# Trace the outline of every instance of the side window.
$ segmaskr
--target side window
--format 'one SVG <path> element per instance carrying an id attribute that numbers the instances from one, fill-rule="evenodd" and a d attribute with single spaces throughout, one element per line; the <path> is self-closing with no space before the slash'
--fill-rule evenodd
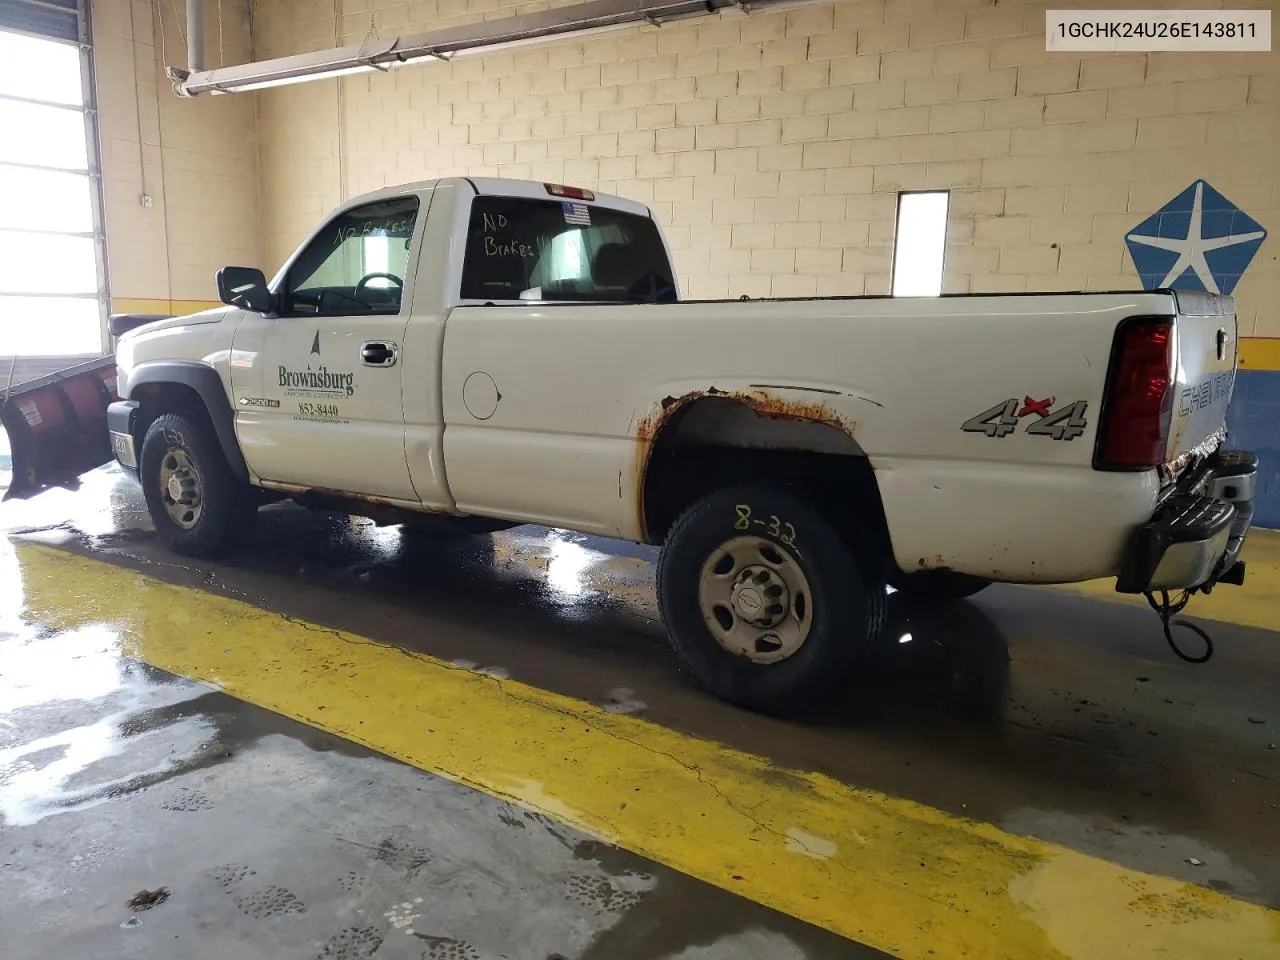
<path id="1" fill-rule="evenodd" d="M 335 218 L 316 235 L 291 266 L 284 285 L 284 314 L 292 316 L 344 316 L 366 314 L 395 314 L 401 311 L 404 282 L 408 267 L 409 248 L 420 205 L 416 197 L 404 197 L 369 204 L 347 211 Z"/>

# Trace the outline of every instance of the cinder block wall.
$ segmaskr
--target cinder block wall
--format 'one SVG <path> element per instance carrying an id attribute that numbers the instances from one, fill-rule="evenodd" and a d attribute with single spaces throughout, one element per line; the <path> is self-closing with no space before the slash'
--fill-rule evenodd
<path id="1" fill-rule="evenodd" d="M 1236 288 L 1244 367 L 1230 419 L 1232 442 L 1263 453 L 1259 522 L 1280 526 L 1280 339 L 1280 278 L 1280 53 L 1047 54 L 1043 45 L 1045 0 L 841 0 L 832 4 L 745 16 L 723 16 L 365 76 L 259 93 L 262 245 L 268 265 L 277 265 L 330 206 L 352 195 L 389 184 L 452 174 L 526 177 L 587 186 L 647 202 L 667 227 L 685 293 L 694 297 L 880 294 L 889 291 L 896 196 L 900 189 L 935 187 L 952 190 L 944 284 L 946 292 L 1054 291 L 1138 286 L 1123 235 L 1201 177 L 1273 233 Z M 342 0 L 263 0 L 255 4 L 254 33 L 258 56 L 274 56 L 539 9 L 549 5 L 486 0 L 441 0 L 343 5 Z M 1125 8 L 1222 7 L 1220 0 L 1126 0 Z M 1114 9 L 1113 2 L 1072 5 Z"/>
<path id="2" fill-rule="evenodd" d="M 261 262 L 255 102 L 251 96 L 176 99 L 163 71 L 162 52 L 169 64 L 186 67 L 185 26 L 175 17 L 175 5 L 164 0 L 92 0 L 92 14 L 109 276 L 113 311 L 189 312 L 210 305 L 216 298 L 214 274 L 222 264 Z M 244 62 L 252 58 L 246 0 L 206 3 L 207 66 Z"/>
<path id="3" fill-rule="evenodd" d="M 1198 178 L 1204 178 L 1257 220 L 1280 229 L 1280 54 L 1048 54 L 1044 49 L 1044 0 L 844 0 L 782 12 L 718 17 L 366 76 L 260 93 L 265 256 L 280 261 L 324 210 L 342 197 L 391 183 L 451 174 L 527 177 L 589 186 L 647 202 L 669 228 L 685 290 L 693 297 L 887 293 L 897 192 L 906 188 L 945 187 L 953 190 L 944 289 L 955 292 L 1095 289 L 1136 285 L 1123 234 Z M 332 0 L 264 0 L 254 8 L 258 55 L 273 56 L 363 39 L 371 28 L 364 5 L 335 24 Z M 374 25 L 381 37 L 545 7 L 480 0 L 423 0 L 391 6 L 374 2 Z M 1244 335 L 1280 334 L 1280 264 L 1274 240 L 1265 247 L 1237 289 Z"/>

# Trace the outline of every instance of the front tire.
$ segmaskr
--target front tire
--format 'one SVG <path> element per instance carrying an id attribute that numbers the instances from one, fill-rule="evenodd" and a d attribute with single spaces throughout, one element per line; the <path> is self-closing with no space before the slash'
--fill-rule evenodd
<path id="1" fill-rule="evenodd" d="M 700 682 L 723 699 L 761 712 L 785 714 L 809 707 L 846 684 L 866 658 L 884 626 L 887 592 L 858 557 L 848 536 L 797 496 L 772 486 L 754 485 L 718 490 L 691 505 L 676 521 L 667 536 L 658 571 L 658 603 L 671 641 L 680 660 Z"/>
<path id="2" fill-rule="evenodd" d="M 234 475 L 213 433 L 212 427 L 201 419 L 184 414 L 162 414 L 149 425 L 142 443 L 139 473 L 146 503 L 159 540 L 175 552 L 199 558 L 224 554 L 239 543 L 252 527 L 256 508 L 251 489 Z"/>

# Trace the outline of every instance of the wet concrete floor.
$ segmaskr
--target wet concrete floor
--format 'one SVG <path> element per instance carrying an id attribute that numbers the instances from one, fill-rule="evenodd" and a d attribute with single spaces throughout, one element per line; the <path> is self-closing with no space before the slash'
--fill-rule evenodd
<path id="1" fill-rule="evenodd" d="M 182 584 L 489 672 L 833 778 L 1270 907 L 1280 906 L 1280 634 L 1226 623 L 1212 624 L 1219 654 L 1202 668 L 1182 664 L 1167 650 L 1149 610 L 1044 589 L 993 587 L 976 601 L 930 612 L 891 596 L 891 625 L 875 663 L 842 703 L 798 722 L 751 715 L 713 699 L 679 671 L 665 646 L 652 595 L 652 549 L 533 527 L 455 541 L 412 536 L 359 519 L 276 506 L 263 511 L 254 548 L 228 563 L 200 564 L 172 557 L 153 541 L 138 491 L 111 469 L 91 474 L 80 493 L 57 491 L 0 509 L 0 529 Z M 102 631 L 57 632 L 21 616 L 15 557 L 8 547 L 0 581 L 0 956 L 9 957 L 203 956 L 488 958 L 871 957 L 874 952 L 471 789 L 447 782 L 130 659 Z M 147 910 L 125 906 L 134 894 L 164 887 L 169 897 Z"/>

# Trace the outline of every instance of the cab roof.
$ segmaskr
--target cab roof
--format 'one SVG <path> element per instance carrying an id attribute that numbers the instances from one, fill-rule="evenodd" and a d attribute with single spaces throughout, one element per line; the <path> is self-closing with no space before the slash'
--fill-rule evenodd
<path id="1" fill-rule="evenodd" d="M 342 205 L 344 209 L 366 203 L 395 198 L 410 193 L 425 193 L 445 184 L 462 190 L 471 189 L 476 195 L 516 197 L 541 200 L 554 200 L 565 199 L 551 193 L 546 183 L 538 181 L 502 178 L 449 177 L 389 186 L 354 197 Z M 621 197 L 589 190 L 594 199 L 579 201 L 651 218 L 652 214 L 646 205 Z"/>

